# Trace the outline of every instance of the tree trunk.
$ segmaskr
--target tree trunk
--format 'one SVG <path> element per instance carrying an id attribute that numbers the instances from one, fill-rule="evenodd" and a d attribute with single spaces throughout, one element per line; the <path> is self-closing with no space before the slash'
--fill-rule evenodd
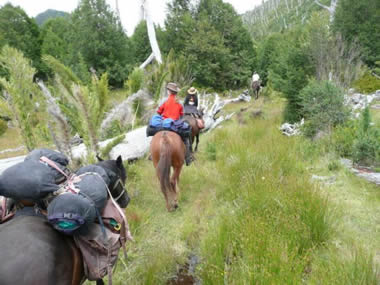
<path id="1" fill-rule="evenodd" d="M 318 0 L 314 0 L 315 3 L 321 7 L 328 10 L 330 15 L 330 23 L 332 23 L 334 19 L 336 9 L 338 2 L 338 0 L 331 0 L 331 2 L 330 6 L 328 6 L 321 4 Z"/>
<path id="2" fill-rule="evenodd" d="M 150 13 L 149 7 L 148 0 L 142 0 L 142 6 L 144 17 L 146 21 L 147 25 L 148 35 L 152 51 L 152 53 L 157 62 L 160 64 L 162 63 L 162 59 L 161 54 L 157 40 L 154 25 L 151 18 Z M 144 63 L 148 61 L 148 59 L 152 56 L 149 56 L 149 57 Z M 152 60 L 150 58 L 150 60 L 148 63 Z"/>

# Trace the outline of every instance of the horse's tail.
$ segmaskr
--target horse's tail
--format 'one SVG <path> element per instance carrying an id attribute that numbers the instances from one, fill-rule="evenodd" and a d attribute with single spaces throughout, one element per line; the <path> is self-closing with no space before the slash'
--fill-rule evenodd
<path id="1" fill-rule="evenodd" d="M 164 194 L 165 194 L 167 190 L 169 190 L 171 186 L 170 182 L 170 178 L 171 156 L 171 150 L 166 132 L 163 132 L 162 139 L 160 147 L 160 156 L 157 168 L 157 174 L 160 180 L 161 190 Z"/>

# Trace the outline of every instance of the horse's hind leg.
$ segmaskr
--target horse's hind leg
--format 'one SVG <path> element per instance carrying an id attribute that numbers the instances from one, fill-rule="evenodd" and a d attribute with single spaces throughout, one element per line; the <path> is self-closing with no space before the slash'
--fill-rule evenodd
<path id="1" fill-rule="evenodd" d="M 196 141 L 195 152 L 197 152 L 199 141 L 199 134 L 197 134 L 196 137 Z"/>
<path id="2" fill-rule="evenodd" d="M 182 168 L 182 166 L 178 167 L 174 167 L 174 170 L 172 175 L 171 180 L 172 189 L 177 193 L 179 192 L 179 188 L 178 186 L 180 173 Z M 178 187 L 178 191 L 177 189 Z"/>

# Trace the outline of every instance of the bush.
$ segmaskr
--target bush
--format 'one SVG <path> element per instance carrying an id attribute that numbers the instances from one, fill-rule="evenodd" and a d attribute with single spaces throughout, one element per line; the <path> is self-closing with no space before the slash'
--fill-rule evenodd
<path id="1" fill-rule="evenodd" d="M 362 117 L 360 122 L 360 126 L 359 131 L 353 145 L 353 159 L 355 163 L 359 163 L 365 165 L 380 165 L 380 129 L 371 126 L 371 120 L 368 106 L 363 112 Z"/>
<path id="2" fill-rule="evenodd" d="M 344 103 L 344 95 L 343 90 L 328 81 L 316 81 L 312 80 L 300 93 L 302 109 L 302 114 L 308 122 L 305 127 L 307 129 L 306 133 L 312 136 L 319 131 L 331 130 L 331 128 L 345 122 L 349 116 L 349 112 Z"/>
<path id="3" fill-rule="evenodd" d="M 135 93 L 142 88 L 144 81 L 144 70 L 141 69 L 136 67 L 129 76 L 125 84 L 130 94 L 134 94 Z"/>
<path id="4" fill-rule="evenodd" d="M 351 157 L 352 155 L 352 147 L 356 138 L 357 126 L 354 121 L 349 121 L 345 124 L 337 127 L 332 135 L 332 141 L 336 151 L 338 155 L 342 156 L 343 157 Z"/>
<path id="5" fill-rule="evenodd" d="M 370 72 L 366 72 L 362 77 L 355 81 L 353 86 L 359 91 L 359 92 L 368 94 L 369 93 L 375 92 L 376 90 L 380 90 L 380 79 L 379 79 L 372 75 L 371 74 Z"/>
<path id="6" fill-rule="evenodd" d="M 1 120 L 0 121 L 0 136 L 4 134 L 6 131 L 8 127 L 7 128 L 7 123 L 5 121 Z"/>

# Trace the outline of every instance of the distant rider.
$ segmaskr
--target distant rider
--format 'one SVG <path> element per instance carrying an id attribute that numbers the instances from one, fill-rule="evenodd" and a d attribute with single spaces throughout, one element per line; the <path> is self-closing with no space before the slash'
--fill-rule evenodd
<path id="1" fill-rule="evenodd" d="M 198 101 L 197 90 L 193 87 L 192 87 L 187 90 L 187 94 L 185 98 L 184 103 L 185 114 L 193 114 L 198 115 Z"/>

